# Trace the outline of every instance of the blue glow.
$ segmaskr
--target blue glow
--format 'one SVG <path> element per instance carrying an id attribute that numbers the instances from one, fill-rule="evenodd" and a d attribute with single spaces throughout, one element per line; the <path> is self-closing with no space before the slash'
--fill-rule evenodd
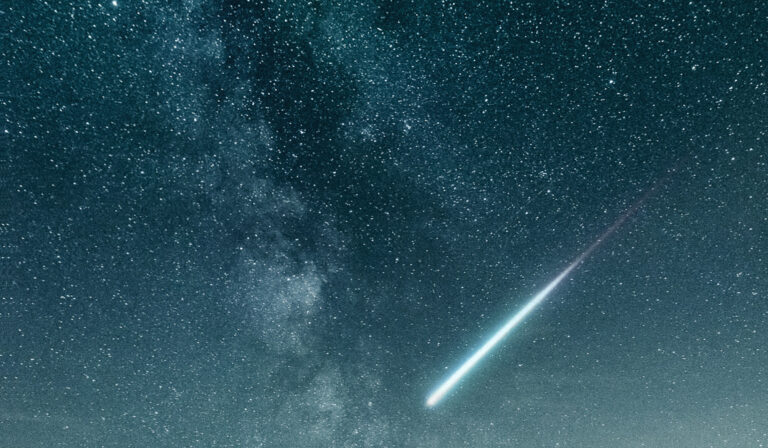
<path id="1" fill-rule="evenodd" d="M 537 307 L 541 304 L 544 300 L 569 273 L 580 263 L 587 253 L 585 253 L 569 266 L 542 290 L 537 294 L 520 310 L 510 318 L 504 326 L 500 329 L 487 341 L 443 383 L 428 397 L 426 404 L 428 407 L 432 407 L 438 403 L 477 363 L 513 329 L 518 325 Z"/>

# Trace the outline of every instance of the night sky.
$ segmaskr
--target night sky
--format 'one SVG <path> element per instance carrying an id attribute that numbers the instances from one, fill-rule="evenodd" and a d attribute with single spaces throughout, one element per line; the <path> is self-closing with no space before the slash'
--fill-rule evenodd
<path id="1" fill-rule="evenodd" d="M 768 4 L 763 2 L 663 1 L 434 1 L 4 0 L 0 5 L 0 447 L 768 447 Z M 654 194 L 436 407 L 425 407 L 428 394 L 515 312 L 564 269 L 655 183 Z"/>

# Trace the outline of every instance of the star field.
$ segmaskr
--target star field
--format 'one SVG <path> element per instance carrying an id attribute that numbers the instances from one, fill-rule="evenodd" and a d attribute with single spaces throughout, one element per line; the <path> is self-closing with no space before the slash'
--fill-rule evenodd
<path id="1" fill-rule="evenodd" d="M 6 1 L 0 9 L 0 446 L 17 447 L 146 446 L 169 447 L 465 447 L 470 446 L 755 447 L 768 445 L 768 154 L 767 7 L 757 2 L 473 2 L 404 0 L 312 2 L 238 0 Z M 582 252 L 642 194 L 664 177 L 658 190 L 452 392 L 450 399 L 430 410 L 423 403 L 434 386 Z"/>

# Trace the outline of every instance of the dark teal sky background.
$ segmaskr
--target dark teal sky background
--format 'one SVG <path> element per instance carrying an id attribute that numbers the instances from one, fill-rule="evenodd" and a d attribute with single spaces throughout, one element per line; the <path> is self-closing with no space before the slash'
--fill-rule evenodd
<path id="1" fill-rule="evenodd" d="M 768 445 L 768 206 L 766 6 L 757 2 L 462 2 L 64 1 L 11 1 L 0 4 L 0 441 L 2 447 L 213 447 L 582 447 L 747 447 Z M 478 345 L 584 250 L 638 198 L 667 175 L 660 188 L 436 409 L 424 408 L 427 394 Z"/>

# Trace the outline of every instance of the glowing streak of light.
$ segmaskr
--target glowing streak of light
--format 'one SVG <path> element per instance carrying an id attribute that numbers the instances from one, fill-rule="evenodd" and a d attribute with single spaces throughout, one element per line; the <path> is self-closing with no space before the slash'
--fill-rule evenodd
<path id="1" fill-rule="evenodd" d="M 539 306 L 556 287 L 612 233 L 618 229 L 630 215 L 634 213 L 642 204 L 648 196 L 654 192 L 666 178 L 659 181 L 644 195 L 639 199 L 623 214 L 591 245 L 569 265 L 559 275 L 537 294 L 500 329 L 487 341 L 429 396 L 426 403 L 427 407 L 433 407 L 495 346 L 513 329 L 525 319 L 535 308 Z"/>

